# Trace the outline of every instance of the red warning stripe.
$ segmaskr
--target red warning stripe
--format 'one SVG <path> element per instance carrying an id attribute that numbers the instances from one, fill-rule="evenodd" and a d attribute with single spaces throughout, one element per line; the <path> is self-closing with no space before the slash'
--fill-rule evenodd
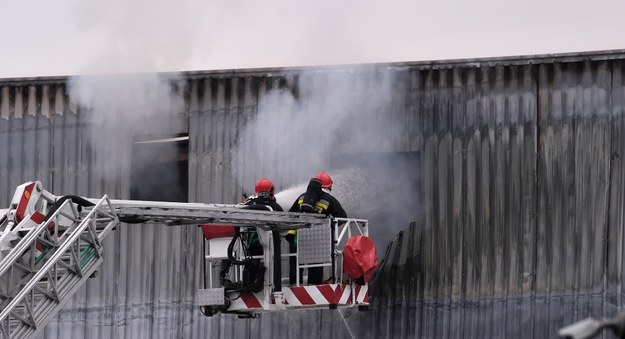
<path id="1" fill-rule="evenodd" d="M 285 288 L 284 303 L 296 307 L 306 306 L 337 305 L 352 305 L 356 303 L 369 302 L 367 286 L 338 284 L 326 284 L 324 285 L 302 286 L 297 287 L 295 286 Z M 248 310 L 263 309 L 263 297 L 262 293 L 242 293 L 237 297 L 232 299 L 231 310 Z M 275 300 L 271 299 L 270 303 L 275 304 Z"/>
<path id="2" fill-rule="evenodd" d="M 364 287 L 360 285 L 356 285 L 355 292 L 356 298 L 360 297 L 360 294 L 363 288 Z M 362 301 L 363 302 L 367 302 L 369 301 L 368 296 L 368 290 L 364 292 L 364 297 Z"/>
<path id="3" fill-rule="evenodd" d="M 316 304 L 315 302 L 309 294 L 304 287 L 291 287 L 291 291 L 294 295 L 301 303 L 303 305 L 312 305 Z"/>
<path id="4" fill-rule="evenodd" d="M 262 308 L 262 306 L 259 300 L 253 294 L 249 293 L 242 293 L 240 296 L 241 299 L 245 304 L 247 308 Z"/>
<path id="5" fill-rule="evenodd" d="M 16 210 L 16 214 L 15 218 L 17 222 L 20 222 L 24 219 L 27 206 L 33 190 L 35 186 L 35 183 L 31 183 L 25 187 L 24 191 L 21 197 Z"/>
<path id="6" fill-rule="evenodd" d="M 333 290 L 331 285 L 318 285 L 317 288 L 326 300 L 331 304 L 338 304 L 342 295 L 343 291 L 344 290 L 343 285 L 338 285 L 337 284 L 336 289 Z"/>
<path id="7" fill-rule="evenodd" d="M 38 224 L 40 224 L 45 220 L 45 216 L 41 213 L 37 211 L 35 211 L 31 216 L 31 220 Z"/>

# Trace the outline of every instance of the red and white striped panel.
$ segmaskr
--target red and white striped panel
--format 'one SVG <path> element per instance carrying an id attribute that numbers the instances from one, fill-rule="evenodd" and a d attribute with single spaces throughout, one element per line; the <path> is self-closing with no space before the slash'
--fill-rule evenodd
<path id="1" fill-rule="evenodd" d="M 360 286 L 362 285 L 356 285 L 355 289 L 356 299 L 358 303 L 367 303 L 369 302 L 368 293 L 368 285 Z"/>
<path id="2" fill-rule="evenodd" d="M 283 287 L 283 292 L 287 307 L 305 307 L 307 306 L 314 307 L 334 305 L 342 306 L 355 304 L 353 303 L 352 286 L 343 284 L 326 284 L 322 285 L 291 287 Z M 263 293 L 258 293 L 254 294 L 248 293 L 242 293 L 239 298 L 233 298 L 229 310 L 263 309 Z M 355 296 L 358 303 L 368 303 L 368 286 L 355 285 Z"/>
<path id="3" fill-rule="evenodd" d="M 228 296 L 230 299 L 231 304 L 228 308 L 229 311 L 250 310 L 264 310 L 263 303 L 264 296 L 263 292 L 256 293 L 242 292 L 244 293 L 235 292 L 233 293 L 229 293 Z"/>
<path id="4" fill-rule="evenodd" d="M 35 183 L 28 183 L 19 186 L 16 191 L 13 200 L 18 200 L 15 216 L 15 221 L 20 222 L 30 213 L 34 210 L 34 206 L 37 201 L 36 197 L 33 197 L 33 192 L 36 185 Z"/>

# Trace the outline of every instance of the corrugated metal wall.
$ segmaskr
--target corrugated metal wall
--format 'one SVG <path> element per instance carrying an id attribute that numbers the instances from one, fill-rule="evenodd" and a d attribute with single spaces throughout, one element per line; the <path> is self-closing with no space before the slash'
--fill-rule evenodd
<path id="1" fill-rule="evenodd" d="M 588 55 L 342 67 L 311 70 L 320 73 L 371 71 L 392 77 L 393 105 L 384 119 L 395 120 L 403 127 L 374 137 L 385 150 L 420 152 L 422 217 L 401 233 L 389 247 L 374 289 L 374 309 L 369 312 L 314 311 L 267 315 L 255 320 L 242 320 L 227 316 L 205 319 L 193 305 L 193 296 L 199 283 L 201 243 L 197 229 L 136 226 L 123 227 L 107 240 L 107 257 L 98 277 L 91 280 L 46 328 L 40 337 L 163 338 L 385 337 L 413 337 L 554 337 L 557 327 L 588 316 L 610 315 L 622 305 L 623 175 L 623 100 L 625 91 L 623 53 L 597 53 Z M 128 173 L 109 173 L 107 177 L 92 175 L 98 171 L 87 137 L 88 117 L 68 99 L 64 79 L 33 79 L 0 82 L 0 145 L 0 205 L 7 205 L 16 184 L 38 177 L 52 192 L 96 196 L 105 193 L 117 198 L 129 197 Z M 189 180 L 191 201 L 235 202 L 259 174 L 253 164 L 237 164 L 232 157 L 241 130 L 257 112 L 259 100 L 273 88 L 295 89 L 298 83 L 292 79 L 311 69 L 186 73 L 184 112 L 171 112 L 187 120 L 190 139 Z M 285 173 L 274 180 L 285 186 L 295 168 L 283 167 Z"/>
<path id="2" fill-rule="evenodd" d="M 450 71 L 439 71 L 439 85 L 425 86 L 444 88 L 418 107 L 433 128 L 424 127 L 423 172 L 424 213 L 422 217 L 399 235 L 389 248 L 377 281 L 393 286 L 377 285 L 374 291 L 382 302 L 376 310 L 378 322 L 375 332 L 391 337 L 498 337 L 555 337 L 558 328 L 586 317 L 612 317 L 623 305 L 623 159 L 623 66 L 623 60 L 588 60 L 572 62 L 554 60 L 550 63 L 453 70 L 451 76 L 443 76 Z M 432 71 L 422 73 L 428 80 Z"/>

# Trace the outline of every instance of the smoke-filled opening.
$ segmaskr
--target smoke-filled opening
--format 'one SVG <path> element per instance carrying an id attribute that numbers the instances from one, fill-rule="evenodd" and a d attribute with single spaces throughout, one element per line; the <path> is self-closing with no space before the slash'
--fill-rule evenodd
<path id="1" fill-rule="evenodd" d="M 180 202 L 188 202 L 188 135 L 184 134 L 176 135 L 155 135 L 136 137 L 132 145 L 131 170 L 131 186 L 130 199 L 139 200 Z"/>
<path id="2" fill-rule="evenodd" d="M 330 159 L 329 169 L 333 176 L 336 186 L 334 194 L 342 203 L 349 216 L 368 220 L 370 226 L 369 233 L 379 250 L 385 248 L 388 242 L 392 240 L 398 231 L 406 227 L 420 215 L 422 206 L 418 192 L 421 190 L 420 152 L 373 152 L 369 153 L 345 154 Z"/>

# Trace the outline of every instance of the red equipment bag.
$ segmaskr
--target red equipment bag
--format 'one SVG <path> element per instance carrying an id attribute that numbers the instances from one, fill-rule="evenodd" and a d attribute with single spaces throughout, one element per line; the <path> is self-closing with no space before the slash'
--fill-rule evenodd
<path id="1" fill-rule="evenodd" d="M 378 266 L 377 257 L 377 251 L 374 243 L 371 238 L 364 236 L 353 236 L 348 239 L 344 248 L 343 271 L 351 278 L 355 280 L 362 277 L 365 283 L 371 279 L 376 267 Z"/>
<path id="2" fill-rule="evenodd" d="M 233 226 L 223 225 L 207 224 L 198 225 L 201 227 L 204 237 L 208 240 L 215 238 L 226 237 L 233 237 L 235 234 L 235 227 Z"/>

